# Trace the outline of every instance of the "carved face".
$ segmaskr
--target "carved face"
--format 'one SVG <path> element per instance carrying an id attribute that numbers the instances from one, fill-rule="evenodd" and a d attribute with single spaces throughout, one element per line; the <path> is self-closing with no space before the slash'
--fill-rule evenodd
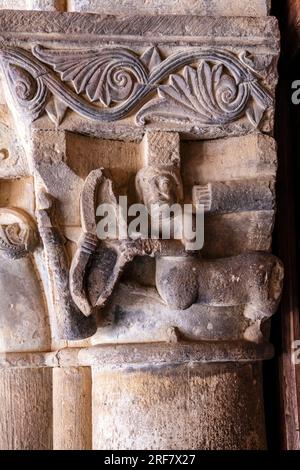
<path id="1" fill-rule="evenodd" d="M 151 206 L 156 205 L 160 207 L 165 205 L 170 206 L 181 201 L 183 198 L 183 191 L 181 177 L 179 171 L 175 169 L 163 168 L 145 167 L 139 171 L 136 177 L 136 187 L 140 201 L 144 203 L 149 213 L 151 210 Z M 163 210 L 160 217 L 164 218 Z"/>

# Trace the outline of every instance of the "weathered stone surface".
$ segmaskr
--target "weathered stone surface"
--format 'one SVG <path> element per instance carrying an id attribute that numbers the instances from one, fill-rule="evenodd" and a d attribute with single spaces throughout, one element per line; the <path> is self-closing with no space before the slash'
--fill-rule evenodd
<path id="1" fill-rule="evenodd" d="M 182 170 L 184 182 L 187 188 L 191 189 L 194 185 L 201 184 L 207 184 L 218 181 L 228 181 L 245 178 L 275 178 L 277 167 L 276 144 L 275 140 L 270 137 L 260 134 L 251 134 L 243 137 L 211 141 L 192 142 L 194 141 L 182 142 L 182 152 L 184 163 Z"/>
<path id="2" fill-rule="evenodd" d="M 11 179 L 29 176 L 28 164 L 25 152 L 22 146 L 20 141 L 16 137 L 15 132 L 10 128 L 4 124 L 0 123 L 0 178 L 7 178 Z"/>
<path id="3" fill-rule="evenodd" d="M 156 287 L 161 297 L 170 308 L 185 310 L 193 304 L 200 304 L 224 307 L 238 305 L 244 305 L 244 315 L 253 322 L 246 330 L 244 336 L 254 342 L 260 342 L 264 339 L 261 330 L 261 323 L 272 316 L 277 310 L 281 296 L 283 284 L 283 267 L 277 258 L 272 255 L 256 252 L 248 253 L 237 257 L 206 261 L 189 257 L 175 260 L 171 258 L 163 257 L 158 260 L 156 267 Z"/>
<path id="4" fill-rule="evenodd" d="M 28 369 L 24 370 L 20 369 L 0 369 L 0 398 L 2 404 L 0 408 L 0 450 L 47 450 L 52 448 L 52 369 L 41 369 Z"/>
<path id="5" fill-rule="evenodd" d="M 245 305 L 250 319 L 255 316 L 259 319 L 268 318 L 276 311 L 282 290 L 283 268 L 276 257 L 269 254 L 252 252 L 235 257 L 208 261 L 190 257 L 179 259 L 180 263 L 176 260 L 165 257 L 159 259 L 156 268 L 156 283 L 158 291 L 165 302 L 171 307 L 184 310 L 195 303 L 203 303 L 209 305 L 222 306 Z"/>
<path id="6" fill-rule="evenodd" d="M 119 285 L 108 307 L 106 307 L 101 317 L 100 327 L 92 340 L 92 344 L 115 343 L 141 343 L 151 341 L 170 341 L 170 331 L 176 328 L 182 339 L 193 341 L 218 340 L 234 340 L 243 339 L 244 332 L 251 323 L 243 315 L 243 308 L 235 307 L 226 307 L 222 308 L 195 304 L 185 311 L 170 309 L 164 303 L 154 287 L 145 287 L 134 283 L 126 282 Z M 132 268 L 128 267 L 131 273 Z"/>
<path id="7" fill-rule="evenodd" d="M 263 16 L 269 13 L 270 7 L 270 0 L 256 0 L 250 3 L 245 0 L 219 0 L 215 1 L 207 0 L 153 0 L 147 3 L 143 0 L 123 0 L 119 1 L 113 0 L 14 0 L 0 0 L 0 9 L 48 10 L 56 10 L 61 11 L 65 10 L 83 12 L 93 12 L 103 14 L 118 15 L 120 16 L 125 15 L 146 14 L 150 15 L 163 14 L 185 14 L 219 16 Z"/>
<path id="8" fill-rule="evenodd" d="M 181 159 L 180 154 L 180 137 L 178 133 L 164 132 L 147 132 L 143 140 L 142 145 L 142 149 L 144 157 L 144 162 L 145 166 L 162 167 L 170 166 L 173 167 L 180 167 L 180 163 Z"/>
<path id="9" fill-rule="evenodd" d="M 257 212 L 242 212 L 218 215 L 206 216 L 205 221 L 205 236 L 204 245 L 202 253 L 204 257 L 213 258 L 218 258 L 237 255 L 244 252 L 255 251 L 271 251 L 272 239 L 271 233 L 274 225 L 274 211 L 259 211 Z"/>
<path id="10" fill-rule="evenodd" d="M 143 343 L 135 345 L 127 344 L 86 346 L 80 348 L 72 347 L 46 353 L 0 353 L 0 362 L 1 368 L 31 368 L 60 367 L 64 368 L 71 367 L 84 367 L 97 366 L 104 370 L 116 369 L 120 370 L 143 369 L 156 365 L 171 365 L 186 364 L 232 362 L 259 362 L 273 357 L 274 351 L 272 345 L 266 342 L 258 344 L 248 341 L 209 341 L 198 342 L 157 342 Z"/>
<path id="11" fill-rule="evenodd" d="M 112 371 L 103 371 L 93 367 L 93 408 L 94 412 L 93 429 L 93 449 L 144 449 L 151 450 L 168 449 L 172 450 L 193 449 L 225 449 L 229 450 L 246 449 L 264 449 L 266 445 L 265 436 L 260 366 L 254 365 L 211 365 L 199 366 L 184 365 L 173 368 L 164 367 L 160 368 L 151 367 L 142 371 L 130 370 L 126 372 Z"/>
<path id="12" fill-rule="evenodd" d="M 270 0 L 257 0 L 250 2 L 246 0 L 166 0 L 152 0 L 151 2 L 142 0 L 69 0 L 69 11 L 95 12 L 105 14 L 121 15 L 148 14 L 154 15 L 157 14 L 182 14 L 226 16 L 258 16 L 268 14 L 270 9 Z"/>
<path id="13" fill-rule="evenodd" d="M 26 5 L 27 9 L 32 10 L 55 11 L 63 11 L 65 10 L 67 1 L 65 0 L 27 0 Z"/>
<path id="14" fill-rule="evenodd" d="M 34 253 L 39 243 L 37 228 L 34 222 L 28 214 L 20 210 L 21 209 L 7 208 L 0 208 L 0 284 L 1 288 L 0 307 L 1 314 L 0 319 L 0 351 L 46 350 L 51 347 L 51 336 L 46 306 L 40 284 L 40 279 L 38 271 L 35 267 Z"/>
<path id="15" fill-rule="evenodd" d="M 160 44 L 164 44 L 166 40 L 176 36 L 182 36 L 181 41 L 190 45 L 202 42 L 206 45 L 210 41 L 215 40 L 215 47 L 219 44 L 227 46 L 227 39 L 231 36 L 231 47 L 242 46 L 246 44 L 253 50 L 259 51 L 260 47 L 265 46 L 275 53 L 279 51 L 279 34 L 277 21 L 274 17 L 252 18 L 241 17 L 237 18 L 233 17 L 224 18 L 187 15 L 163 15 L 158 22 L 158 15 L 148 17 L 140 16 L 119 18 L 116 16 L 72 13 L 13 11 L 0 11 L 1 22 L 3 37 L 8 40 L 14 36 L 21 44 L 33 40 L 34 36 L 41 33 L 55 33 L 61 36 L 57 38 L 68 44 L 73 41 L 68 35 L 73 34 L 78 38 L 82 35 L 81 39 L 84 44 L 89 43 L 97 34 L 102 41 L 107 42 L 103 36 L 115 36 L 115 41 L 134 42 L 132 36 L 136 36 L 143 44 L 151 44 L 150 38 L 157 40 Z M 84 33 L 89 36 L 83 37 Z"/>
<path id="16" fill-rule="evenodd" d="M 53 368 L 53 396 L 58 398 L 53 401 L 53 450 L 88 450 L 92 449 L 92 422 L 91 383 L 91 369 L 87 367 L 71 368 Z"/>
<path id="17" fill-rule="evenodd" d="M 39 230 L 43 241 L 48 270 L 48 275 L 52 282 L 51 289 L 53 293 L 53 305 L 55 318 L 55 325 L 56 333 L 60 339 L 75 340 L 92 336 L 96 330 L 96 326 L 93 319 L 86 319 L 81 313 L 73 302 L 70 294 L 68 274 L 69 266 L 67 254 L 64 245 L 64 241 L 59 229 L 56 224 L 53 201 L 49 195 L 41 192 L 39 195 L 39 204 L 37 217 Z"/>
<path id="18" fill-rule="evenodd" d="M 33 191 L 34 186 L 34 182 L 31 177 L 21 178 L 15 178 L 14 169 L 12 172 L 14 175 L 11 179 L 0 179 L 1 182 L 0 187 L 0 207 L 16 207 L 20 209 L 25 211 L 32 217 L 34 216 L 35 204 L 34 192 Z M 9 173 L 12 170 L 8 169 Z M 5 173 L 8 171 L 5 169 Z"/>
<path id="19" fill-rule="evenodd" d="M 23 10 L 33 10 L 54 11 L 63 11 L 66 7 L 66 0 L 0 0 L 0 9 Z"/>
<path id="20" fill-rule="evenodd" d="M 241 211 L 250 211 L 273 210 L 275 197 L 275 181 L 265 180 L 254 180 L 247 179 L 243 180 L 234 180 L 226 182 L 220 182 L 210 183 L 206 185 L 196 186 L 193 187 L 193 205 L 202 204 L 206 212 L 211 213 L 229 213 Z"/>
<path id="21" fill-rule="evenodd" d="M 0 304 L 0 352 L 17 351 L 33 351 L 48 350 L 51 346 L 51 336 L 46 307 L 41 290 L 39 280 L 35 274 L 32 261 L 28 258 L 24 258 L 19 260 L 7 260 L 0 254 L 0 287 L 1 291 Z"/>
<path id="22" fill-rule="evenodd" d="M 15 1 L 9 0 L 1 0 L 0 3 L 0 8 L 3 9 L 14 9 L 18 10 L 18 9 L 22 10 L 23 9 L 25 10 L 27 7 L 27 0 L 13 0 Z"/>

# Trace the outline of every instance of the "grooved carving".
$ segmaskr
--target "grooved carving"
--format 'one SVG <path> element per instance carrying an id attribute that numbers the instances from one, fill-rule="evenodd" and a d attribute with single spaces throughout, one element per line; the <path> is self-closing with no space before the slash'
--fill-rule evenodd
<path id="1" fill-rule="evenodd" d="M 0 208 L 0 251 L 9 258 L 14 259 L 18 259 L 26 256 L 31 252 L 33 252 L 38 243 L 38 235 L 36 226 L 28 214 L 19 209 L 11 208 Z"/>
<path id="2" fill-rule="evenodd" d="M 272 99 L 269 93 L 260 82 L 260 76 L 249 64 L 245 54 L 238 55 L 225 50 L 208 50 L 197 48 L 186 49 L 162 58 L 159 50 L 152 48 L 147 50 L 140 56 L 133 51 L 123 47 L 106 47 L 99 50 L 54 50 L 46 49 L 41 46 L 33 46 L 32 53 L 18 48 L 5 48 L 1 50 L 1 62 L 11 96 L 17 111 L 32 121 L 38 118 L 46 110 L 50 118 L 58 125 L 64 117 L 64 112 L 68 107 L 81 116 L 90 120 L 111 122 L 125 119 L 136 108 L 135 123 L 139 126 L 156 121 L 184 124 L 189 121 L 195 124 L 196 132 L 201 133 L 202 127 L 213 125 L 225 126 L 242 118 L 248 119 L 253 127 L 258 127 L 265 111 L 272 106 Z M 49 93 L 54 98 L 54 104 L 47 105 Z M 52 73 L 49 66 L 60 75 Z M 153 93 L 157 93 L 157 97 L 152 98 Z"/>

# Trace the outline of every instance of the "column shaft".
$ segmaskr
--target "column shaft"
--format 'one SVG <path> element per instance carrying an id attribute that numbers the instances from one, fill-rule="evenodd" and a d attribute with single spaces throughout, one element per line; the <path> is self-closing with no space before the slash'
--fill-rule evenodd
<path id="1" fill-rule="evenodd" d="M 54 425 L 53 444 L 54 449 L 59 450 L 88 450 L 92 448 L 92 434 L 91 397 L 91 371 L 89 367 L 72 367 L 68 368 L 53 368 L 53 421 Z"/>

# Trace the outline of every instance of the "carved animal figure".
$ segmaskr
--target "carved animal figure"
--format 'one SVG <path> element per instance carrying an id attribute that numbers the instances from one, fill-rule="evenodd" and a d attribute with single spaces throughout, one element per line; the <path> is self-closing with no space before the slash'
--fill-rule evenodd
<path id="1" fill-rule="evenodd" d="M 250 252 L 233 257 L 215 260 L 204 260 L 200 258 L 190 257 L 185 258 L 165 257 L 157 259 L 156 278 L 157 289 L 161 297 L 170 307 L 183 310 L 195 303 L 205 304 L 215 306 L 226 306 L 245 305 L 244 315 L 253 320 L 261 320 L 269 317 L 275 313 L 280 300 L 284 273 L 283 266 L 278 258 L 268 253 L 256 252 Z"/>

